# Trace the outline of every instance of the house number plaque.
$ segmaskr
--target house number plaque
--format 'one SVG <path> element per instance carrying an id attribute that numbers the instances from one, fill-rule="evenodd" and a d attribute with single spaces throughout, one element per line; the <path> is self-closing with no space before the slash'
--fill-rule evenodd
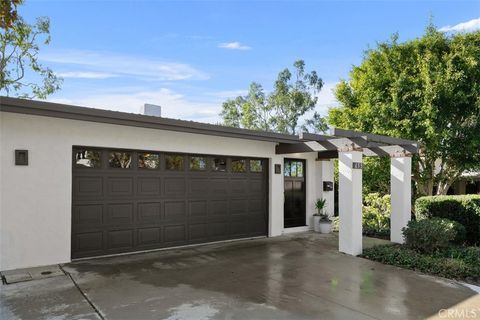
<path id="1" fill-rule="evenodd" d="M 355 169 L 361 169 L 363 168 L 363 164 L 360 162 L 353 162 L 352 164 L 352 168 Z"/>

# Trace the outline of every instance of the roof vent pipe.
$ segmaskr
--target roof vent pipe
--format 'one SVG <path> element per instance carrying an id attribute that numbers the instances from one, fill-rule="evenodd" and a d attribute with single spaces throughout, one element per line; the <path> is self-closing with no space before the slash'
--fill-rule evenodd
<path id="1" fill-rule="evenodd" d="M 141 114 L 149 116 L 161 117 L 161 106 L 159 105 L 149 104 L 145 103 L 143 107 L 141 109 Z"/>

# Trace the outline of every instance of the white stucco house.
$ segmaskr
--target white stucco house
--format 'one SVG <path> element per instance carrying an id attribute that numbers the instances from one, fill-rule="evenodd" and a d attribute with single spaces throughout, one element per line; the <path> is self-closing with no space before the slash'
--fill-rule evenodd
<path id="1" fill-rule="evenodd" d="M 304 134 L 297 136 L 247 130 L 166 118 L 4 97 L 0 97 L 0 270 L 4 270 L 68 262 L 75 259 L 159 249 L 203 243 L 264 236 L 272 237 L 291 232 L 305 231 L 311 228 L 315 199 L 327 199 L 327 212 L 333 213 L 333 158 L 339 158 L 339 212 L 340 216 L 339 251 L 354 255 L 361 254 L 362 156 L 391 156 L 392 226 L 391 241 L 402 242 L 401 228 L 410 220 L 411 198 L 411 155 L 419 150 L 415 141 L 336 129 L 329 135 Z"/>

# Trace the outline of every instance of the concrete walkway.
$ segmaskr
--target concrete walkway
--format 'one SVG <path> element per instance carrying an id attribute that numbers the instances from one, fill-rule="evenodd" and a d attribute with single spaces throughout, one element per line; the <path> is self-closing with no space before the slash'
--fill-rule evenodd
<path id="1" fill-rule="evenodd" d="M 235 319 L 420 319 L 437 315 L 439 310 L 467 301 L 478 298 L 475 292 L 457 283 L 338 253 L 336 236 L 305 233 L 266 239 L 249 240 L 224 244 L 208 245 L 191 248 L 81 261 L 62 266 L 68 275 L 1 286 L 0 301 L 0 319 Z M 364 246 L 371 245 L 371 240 L 367 240 Z"/>

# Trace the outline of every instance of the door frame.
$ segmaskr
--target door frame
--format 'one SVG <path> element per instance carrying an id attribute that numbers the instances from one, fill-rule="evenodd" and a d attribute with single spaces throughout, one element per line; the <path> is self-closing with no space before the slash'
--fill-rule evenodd
<path id="1" fill-rule="evenodd" d="M 285 176 L 285 162 L 288 161 L 301 161 L 303 164 L 303 173 L 304 193 L 303 197 L 305 209 L 303 215 L 304 213 L 304 224 L 300 226 L 295 226 L 289 227 L 285 226 L 285 210 L 284 208 L 283 223 L 283 228 L 286 229 L 296 228 L 300 228 L 308 226 L 307 221 L 307 167 L 307 159 L 303 158 L 284 158 L 283 161 L 283 168 L 284 170 L 282 171 L 283 185 L 285 184 L 285 178 L 291 178 Z M 284 201 L 284 205 L 285 203 L 285 189 L 283 193 Z"/>

